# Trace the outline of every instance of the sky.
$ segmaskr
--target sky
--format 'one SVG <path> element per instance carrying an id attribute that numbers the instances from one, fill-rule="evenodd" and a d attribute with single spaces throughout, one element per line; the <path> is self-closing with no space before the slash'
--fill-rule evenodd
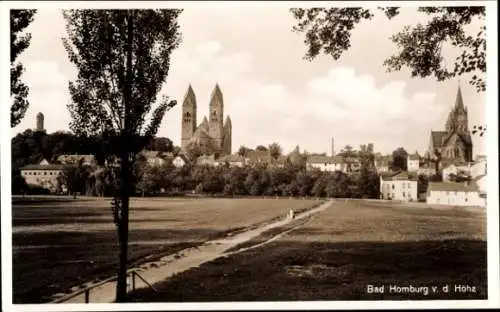
<path id="1" fill-rule="evenodd" d="M 242 145 L 252 147 L 278 142 L 285 152 L 289 152 L 297 145 L 303 150 L 316 153 L 331 152 L 330 141 L 334 138 L 336 153 L 348 144 L 356 148 L 361 144 L 373 143 L 376 151 L 389 154 L 399 146 L 410 152 L 417 151 L 422 154 L 426 151 L 431 130 L 443 130 L 448 113 L 454 104 L 458 86 L 461 85 L 464 102 L 469 112 L 469 127 L 485 123 L 486 93 L 477 93 L 466 79 L 438 82 L 434 79 L 411 78 L 408 70 L 388 74 L 382 62 L 396 52 L 396 48 L 389 38 L 407 24 L 415 24 L 426 19 L 413 8 L 404 8 L 399 16 L 389 22 L 381 12 L 373 20 L 358 25 L 351 37 L 352 46 L 338 61 L 329 56 L 320 56 L 311 62 L 303 59 L 306 49 L 303 35 L 292 32 L 294 18 L 285 6 L 205 7 L 188 6 L 179 17 L 182 43 L 171 55 L 171 65 L 167 80 L 161 93 L 177 100 L 179 104 L 164 117 L 157 136 L 169 137 L 176 145 L 180 145 L 182 100 L 190 83 L 193 88 L 198 102 L 198 124 L 207 113 L 211 93 L 216 83 L 220 85 L 224 98 L 224 114 L 231 116 L 233 131 L 233 153 Z M 59 10 L 47 8 L 39 10 L 27 31 L 32 34 L 31 46 L 19 57 L 27 69 L 22 78 L 30 88 L 30 106 L 23 121 L 12 130 L 14 135 L 26 129 L 35 127 L 36 114 L 41 111 L 45 117 L 45 128 L 49 133 L 61 130 L 69 130 L 70 115 L 66 106 L 69 100 L 68 82 L 76 77 L 76 70 L 69 61 L 61 40 L 65 35 L 65 22 Z M 485 154 L 484 140 L 476 135 L 473 139 L 475 154 Z M 453 62 L 454 51 L 450 51 L 448 61 Z"/>

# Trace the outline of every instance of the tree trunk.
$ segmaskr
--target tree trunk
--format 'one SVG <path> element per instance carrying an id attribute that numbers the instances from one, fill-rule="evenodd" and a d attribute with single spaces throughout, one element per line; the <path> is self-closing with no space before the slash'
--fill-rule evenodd
<path id="1" fill-rule="evenodd" d="M 121 210 L 120 220 L 118 224 L 119 252 L 119 263 L 117 285 L 116 302 L 126 302 L 127 294 L 127 264 L 128 244 L 129 210 L 129 184 L 130 180 L 129 169 L 128 153 L 124 152 L 121 157 L 121 183 L 120 188 Z"/>
<path id="2" fill-rule="evenodd" d="M 120 249 L 119 256 L 119 265 L 117 281 L 116 296 L 116 302 L 127 302 L 127 264 L 129 217 L 129 194 L 131 178 L 131 167 L 129 157 L 130 119 L 133 116 L 129 116 L 131 107 L 132 89 L 132 51 L 134 24 L 133 26 L 134 10 L 130 10 L 127 20 L 127 38 L 126 77 L 124 91 L 124 104 L 123 125 L 121 145 L 120 147 L 121 153 L 121 182 L 120 186 L 121 214 L 119 222 L 118 231 Z"/>

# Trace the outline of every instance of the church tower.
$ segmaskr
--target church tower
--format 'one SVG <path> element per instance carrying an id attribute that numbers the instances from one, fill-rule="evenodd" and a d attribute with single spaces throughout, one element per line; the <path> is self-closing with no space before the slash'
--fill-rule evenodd
<path id="1" fill-rule="evenodd" d="M 223 145 L 223 112 L 224 106 L 223 101 L 223 97 L 222 93 L 218 84 L 216 84 L 211 96 L 209 107 L 209 134 L 211 138 L 213 138 L 214 142 L 219 149 L 222 149 Z"/>
<path id="2" fill-rule="evenodd" d="M 189 86 L 186 95 L 185 95 L 182 107 L 182 123 L 181 144 L 181 148 L 184 149 L 189 141 L 192 137 L 196 129 L 197 115 L 197 107 L 196 98 L 193 90 L 190 84 Z"/>
<path id="3" fill-rule="evenodd" d="M 44 115 L 40 112 L 39 112 L 36 117 L 36 131 L 40 132 L 44 131 Z"/>
<path id="4" fill-rule="evenodd" d="M 464 105 L 460 85 L 458 88 L 457 95 L 454 107 L 450 112 L 446 124 L 446 131 L 450 133 L 456 131 L 456 132 L 465 134 L 468 133 L 468 113 L 467 109 Z"/>

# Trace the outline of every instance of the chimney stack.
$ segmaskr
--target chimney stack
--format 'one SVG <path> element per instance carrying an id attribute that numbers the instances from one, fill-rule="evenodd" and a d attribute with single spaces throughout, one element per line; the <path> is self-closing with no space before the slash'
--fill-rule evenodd
<path id="1" fill-rule="evenodd" d="M 334 143 L 334 139 L 332 136 L 331 141 L 331 156 L 333 157 L 335 156 Z"/>

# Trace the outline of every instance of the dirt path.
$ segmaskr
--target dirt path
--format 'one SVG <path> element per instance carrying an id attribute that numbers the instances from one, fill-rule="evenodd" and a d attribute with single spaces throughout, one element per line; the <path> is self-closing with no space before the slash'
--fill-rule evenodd
<path id="1" fill-rule="evenodd" d="M 273 223 L 226 238 L 210 241 L 198 247 L 186 249 L 175 254 L 164 257 L 157 261 L 143 264 L 135 270 L 151 285 L 164 280 L 174 275 L 208 262 L 220 257 L 241 252 L 250 248 L 255 248 L 269 242 L 269 241 L 253 246 L 234 251 L 226 254 L 225 252 L 234 247 L 240 244 L 248 241 L 271 229 L 291 223 L 292 219 L 284 218 L 284 219 Z M 89 294 L 89 303 L 108 303 L 114 301 L 116 293 L 116 283 L 112 281 L 92 289 Z M 299 220 L 310 216 L 329 207 L 333 202 L 329 201 L 316 208 L 296 215 L 293 220 Z M 68 300 L 64 300 L 65 297 L 69 297 L 72 295 L 58 296 L 53 303 L 61 302 L 68 303 L 85 303 L 85 295 L 83 293 Z M 135 282 L 135 289 L 148 287 L 148 285 L 136 277 Z M 286 233 L 281 233 L 270 239 L 273 240 Z M 286 231 L 287 232 L 292 231 L 295 227 Z M 88 284 L 85 286 L 90 286 L 93 284 Z"/>

